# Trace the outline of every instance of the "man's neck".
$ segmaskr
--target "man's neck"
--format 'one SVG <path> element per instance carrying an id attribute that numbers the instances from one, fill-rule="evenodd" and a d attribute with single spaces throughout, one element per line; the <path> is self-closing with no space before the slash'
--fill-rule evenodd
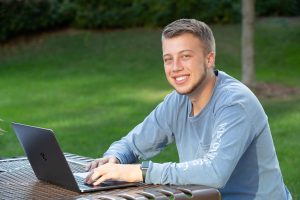
<path id="1" fill-rule="evenodd" d="M 197 116 L 195 115 L 199 114 L 209 101 L 213 93 L 214 88 L 216 80 L 216 76 L 215 76 L 214 72 L 208 74 L 207 77 L 201 85 L 196 90 L 193 94 L 189 95 L 189 98 L 192 103 L 192 113 L 191 111 L 192 116 Z"/>

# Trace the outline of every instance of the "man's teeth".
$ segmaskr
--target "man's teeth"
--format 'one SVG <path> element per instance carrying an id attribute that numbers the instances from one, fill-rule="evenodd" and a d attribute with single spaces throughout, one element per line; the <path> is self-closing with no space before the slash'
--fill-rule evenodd
<path id="1" fill-rule="evenodd" d="M 183 76 L 182 77 L 178 77 L 177 76 L 176 81 L 181 81 L 185 79 L 187 77 Z"/>

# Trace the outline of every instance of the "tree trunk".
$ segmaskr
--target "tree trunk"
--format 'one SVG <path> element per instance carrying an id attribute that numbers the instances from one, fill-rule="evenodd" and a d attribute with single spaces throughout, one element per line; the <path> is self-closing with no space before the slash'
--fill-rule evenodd
<path id="1" fill-rule="evenodd" d="M 252 86 L 254 86 L 255 80 L 254 56 L 254 32 L 255 10 L 255 0 L 242 0 L 242 49 L 241 47 L 242 53 L 242 82 L 247 85 L 251 87 Z"/>

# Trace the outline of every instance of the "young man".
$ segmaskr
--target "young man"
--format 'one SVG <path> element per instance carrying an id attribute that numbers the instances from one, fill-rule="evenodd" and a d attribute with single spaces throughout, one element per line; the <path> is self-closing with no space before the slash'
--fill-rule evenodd
<path id="1" fill-rule="evenodd" d="M 119 141 L 113 143 L 103 157 L 89 164 L 86 168 L 92 172 L 86 178 L 87 183 L 96 185 L 107 179 L 118 179 L 128 181 L 143 181 L 150 184 L 197 184 L 219 188 L 223 199 L 254 200 L 262 199 L 282 200 L 292 198 L 284 184 L 272 139 L 267 117 L 261 105 L 255 96 L 245 85 L 221 71 L 215 70 L 215 43 L 212 31 L 205 23 L 192 19 L 180 19 L 166 26 L 162 34 L 162 45 L 164 66 L 166 77 L 175 90 L 170 94 L 137 126 L 126 136 Z M 172 142 L 176 142 L 180 163 L 166 163 L 142 162 L 142 169 L 140 164 L 130 164 L 136 163 L 140 160 L 146 160 L 156 155 Z"/>

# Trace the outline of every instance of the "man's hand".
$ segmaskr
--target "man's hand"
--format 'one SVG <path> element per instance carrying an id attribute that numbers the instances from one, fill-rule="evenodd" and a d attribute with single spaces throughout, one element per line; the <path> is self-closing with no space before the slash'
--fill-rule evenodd
<path id="1" fill-rule="evenodd" d="M 87 163 L 86 170 L 86 171 L 90 171 L 93 170 L 93 169 L 98 167 L 107 163 L 113 163 L 118 164 L 120 163 L 118 159 L 114 156 L 107 156 L 99 159 L 97 159 L 93 161 L 88 164 Z"/>
<path id="2" fill-rule="evenodd" d="M 104 181 L 109 180 L 117 180 L 129 182 L 140 182 L 143 180 L 142 176 L 142 172 L 139 164 L 118 164 L 107 162 L 103 164 L 97 166 L 99 167 L 92 169 L 91 173 L 87 176 L 85 181 L 87 184 L 98 185 Z"/>

